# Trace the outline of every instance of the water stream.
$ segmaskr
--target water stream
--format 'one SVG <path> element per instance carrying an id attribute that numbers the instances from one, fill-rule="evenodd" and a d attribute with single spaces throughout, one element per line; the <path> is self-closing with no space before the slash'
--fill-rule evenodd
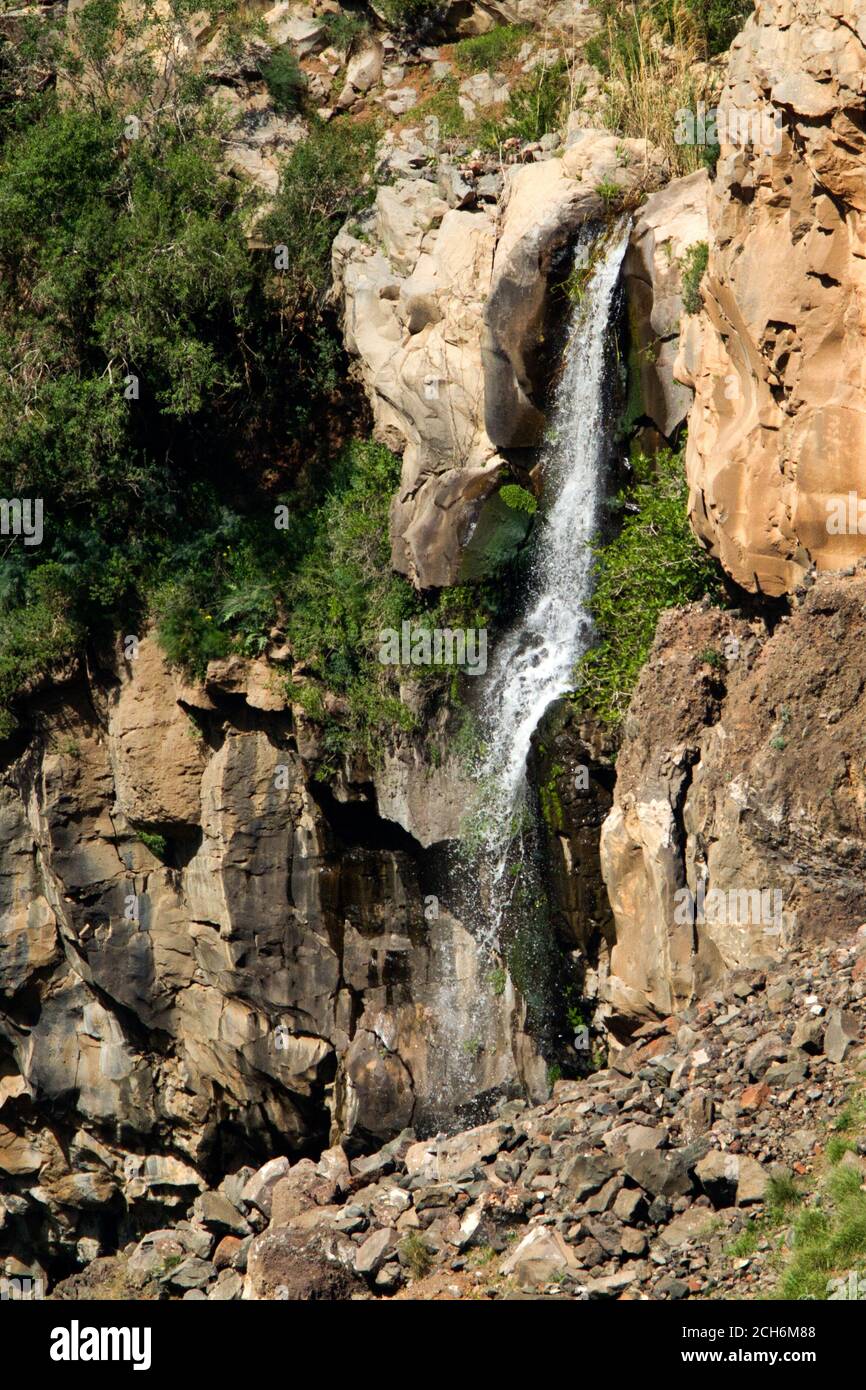
<path id="1" fill-rule="evenodd" d="M 454 1097 L 468 1097 L 501 1081 L 510 1039 L 503 1032 L 501 1002 L 493 996 L 502 991 L 504 971 L 495 962 L 503 956 L 504 935 L 521 914 L 530 936 L 543 914 L 542 892 L 533 865 L 534 817 L 527 785 L 527 759 L 533 735 L 549 705 L 573 687 L 575 665 L 590 639 L 591 624 L 588 607 L 592 577 L 591 541 L 599 529 L 611 432 L 608 381 L 612 311 L 630 227 L 624 223 L 599 235 L 597 229 L 584 228 L 575 252 L 576 281 L 583 287 L 572 311 L 563 363 L 550 414 L 550 432 L 541 457 L 545 495 L 536 522 L 524 599 L 513 625 L 498 639 L 477 702 L 482 751 L 476 766 L 477 798 L 454 872 L 460 876 L 461 918 L 475 939 L 473 979 L 460 978 L 458 969 L 447 971 L 441 990 L 443 1040 L 449 1055 L 449 1087 Z M 532 959 L 532 945 L 522 980 L 514 979 L 526 998 L 526 979 L 543 992 L 543 963 Z"/>
<path id="2" fill-rule="evenodd" d="M 509 847 L 525 822 L 526 766 L 532 736 L 550 704 L 573 687 L 574 666 L 586 647 L 592 629 L 588 609 L 593 558 L 590 543 L 599 529 L 606 453 L 610 446 L 611 424 L 607 409 L 606 374 L 612 304 L 628 237 L 628 224 L 617 228 L 598 251 L 588 231 L 576 247 L 576 267 L 588 261 L 591 268 L 584 290 L 573 311 L 564 365 L 554 397 L 550 436 L 542 455 L 545 509 L 536 528 L 530 576 L 523 608 L 510 630 L 496 644 L 481 699 L 484 752 L 478 770 L 482 808 L 479 837 L 489 876 L 490 906 L 482 933 L 494 947 L 510 897 L 506 875 Z"/>

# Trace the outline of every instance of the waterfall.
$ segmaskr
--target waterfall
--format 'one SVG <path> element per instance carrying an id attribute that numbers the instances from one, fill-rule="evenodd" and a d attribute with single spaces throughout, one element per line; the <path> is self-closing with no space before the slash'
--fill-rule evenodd
<path id="1" fill-rule="evenodd" d="M 551 411 L 551 427 L 541 457 L 545 493 L 535 528 L 524 600 L 516 620 L 495 645 L 492 662 L 477 695 L 483 748 L 476 765 L 477 796 L 455 870 L 461 881 L 461 918 L 473 933 L 478 959 L 471 1002 L 467 1008 L 467 981 L 457 995 L 454 978 L 444 980 L 441 997 L 443 1041 L 451 1054 L 451 1084 L 457 1097 L 476 1095 L 502 1075 L 502 1051 L 511 1049 L 506 1027 L 503 1037 L 502 1009 L 483 983 L 505 973 L 495 965 L 501 956 L 503 927 L 522 915 L 527 938 L 537 931 L 544 896 L 533 866 L 534 819 L 527 794 L 526 764 L 532 736 L 549 705 L 573 687 L 575 664 L 587 646 L 591 629 L 588 607 L 593 561 L 590 542 L 599 529 L 605 465 L 611 434 L 608 413 L 607 371 L 611 311 L 630 229 L 626 220 L 600 238 L 584 227 L 575 252 L 575 279 L 584 286 L 572 312 L 563 364 Z M 533 957 L 534 945 L 523 949 L 526 982 L 515 981 L 526 1000 L 528 983 L 543 992 L 544 962 Z M 486 1048 L 498 1061 L 479 1055 Z"/>
<path id="2" fill-rule="evenodd" d="M 576 250 L 576 268 L 590 263 L 588 280 L 572 315 L 564 364 L 553 402 L 551 434 L 541 457 L 546 505 L 536 532 L 530 578 L 522 613 L 496 647 L 482 696 L 484 749 L 478 770 L 481 793 L 480 843 L 491 874 L 492 913 L 484 931 L 494 946 L 508 898 L 504 879 L 510 843 L 520 829 L 526 786 L 526 762 L 533 734 L 548 706 L 572 687 L 575 663 L 586 648 L 591 626 L 588 608 L 592 567 L 591 541 L 599 527 L 603 468 L 611 430 L 606 416 L 605 369 L 611 307 L 628 238 L 628 223 L 618 226 L 594 256 L 594 240 L 585 233 Z"/>

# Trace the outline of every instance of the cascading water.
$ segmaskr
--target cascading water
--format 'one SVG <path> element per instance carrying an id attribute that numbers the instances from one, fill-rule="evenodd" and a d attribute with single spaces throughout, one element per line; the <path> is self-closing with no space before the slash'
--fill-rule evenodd
<path id="1" fill-rule="evenodd" d="M 478 702 L 483 748 L 476 771 L 478 794 L 457 870 L 463 882 L 461 917 L 474 935 L 479 963 L 470 1008 L 464 981 L 458 1009 L 453 978 L 443 981 L 442 1007 L 447 1011 L 453 1094 L 469 1096 L 490 1083 L 490 1068 L 477 1065 L 483 1048 L 503 1049 L 501 1014 L 485 981 L 503 977 L 496 965 L 509 919 L 521 913 L 532 932 L 532 915 L 542 907 L 531 863 L 534 819 L 527 792 L 526 765 L 532 737 L 549 705 L 573 687 L 575 664 L 586 647 L 590 632 L 589 601 L 592 567 L 591 541 L 599 528 L 606 458 L 610 443 L 606 384 L 611 311 L 628 237 L 627 222 L 598 238 L 586 228 L 577 245 L 574 269 L 587 277 L 571 318 L 563 368 L 555 394 L 550 435 L 543 452 L 544 504 L 536 526 L 524 604 L 513 626 L 497 642 Z M 525 981 L 517 981 L 526 999 L 528 981 L 544 972 L 533 969 L 531 945 Z"/>
<path id="2" fill-rule="evenodd" d="M 593 239 L 581 238 L 576 253 L 577 268 L 592 256 L 589 279 L 574 312 L 563 369 L 554 400 L 551 437 L 544 451 L 542 462 L 546 507 L 536 534 L 531 575 L 523 611 L 504 638 L 497 643 L 482 698 L 485 751 L 478 772 L 481 789 L 480 841 L 490 872 L 491 913 L 484 929 L 490 945 L 496 945 L 509 896 L 505 879 L 509 847 L 522 822 L 526 788 L 526 762 L 532 735 L 549 705 L 572 687 L 575 663 L 585 649 L 590 630 L 589 604 L 592 564 L 591 542 L 599 526 L 605 455 L 611 433 L 605 410 L 605 370 L 611 307 L 628 238 L 628 224 L 623 224 L 608 238 L 600 254 L 593 258 Z"/>

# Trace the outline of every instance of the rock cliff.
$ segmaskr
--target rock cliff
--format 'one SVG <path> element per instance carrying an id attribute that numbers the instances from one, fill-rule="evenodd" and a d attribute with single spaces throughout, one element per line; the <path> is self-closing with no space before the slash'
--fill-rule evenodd
<path id="1" fill-rule="evenodd" d="M 189 20 L 181 45 L 209 87 L 222 164 L 244 190 L 242 255 L 274 251 L 265 233 L 290 154 L 319 131 L 381 118 L 372 165 L 324 240 L 331 278 L 304 301 L 362 404 L 340 434 L 362 427 L 394 453 L 387 541 L 401 618 L 455 598 L 525 584 L 549 485 L 543 463 L 567 320 L 588 283 L 575 248 L 631 218 L 613 330 L 618 421 L 598 489 L 606 541 L 635 503 L 612 496 L 638 469 L 637 450 L 685 446 L 691 527 L 725 574 L 725 596 L 664 611 L 619 730 L 570 696 L 540 711 L 527 767 L 534 864 L 525 890 L 512 843 L 499 862 L 544 950 L 516 955 L 473 934 L 461 909 L 490 891 L 463 859 L 484 697 L 453 678 L 429 698 L 413 678 L 392 682 L 414 726 L 380 727 L 376 749 L 327 746 L 328 718 L 349 705 L 271 616 L 243 640 L 234 628 L 200 681 L 169 660 L 155 626 L 112 647 L 99 626 L 10 689 L 15 712 L 0 741 L 0 1272 L 59 1280 L 55 1297 L 342 1298 L 541 1291 L 583 1298 L 714 1296 L 733 1285 L 718 1223 L 740 1235 L 774 1182 L 811 1172 L 834 1113 L 861 1066 L 866 790 L 861 755 L 866 658 L 866 579 L 860 526 L 828 524 L 838 499 L 858 500 L 866 450 L 863 353 L 866 24 L 852 0 L 760 0 L 724 62 L 719 161 L 672 179 L 670 143 L 612 129 L 617 93 L 610 57 L 584 45 L 600 28 L 595 8 L 521 0 L 443 3 L 414 34 L 383 4 L 349 22 L 332 0 L 306 7 L 279 0 L 243 44 L 227 46 L 223 25 Z M 567 73 L 555 129 L 483 141 L 478 133 L 528 76 Z M 510 42 L 465 73 L 453 40 L 494 35 L 506 23 Z M 286 482 L 282 441 L 267 465 L 267 509 Z M 306 486 L 324 456 L 312 451 L 291 481 Z M 771 1286 L 760 1258 L 747 1277 L 757 1293 Z M 91 556 L 88 595 L 102 593 Z"/>
<path id="2" fill-rule="evenodd" d="M 684 332 L 678 375 L 695 389 L 687 456 L 692 523 L 739 586 L 772 596 L 792 591 L 812 563 L 831 571 L 855 562 L 864 552 L 859 529 L 835 524 L 834 499 L 863 491 L 864 419 L 863 332 L 864 275 L 863 236 L 864 203 L 862 110 L 866 88 L 866 33 L 859 5 L 841 2 L 816 6 L 805 0 L 758 0 L 756 11 L 732 46 L 726 84 L 719 103 L 720 154 L 709 207 L 709 262 L 702 289 L 703 307 Z"/>

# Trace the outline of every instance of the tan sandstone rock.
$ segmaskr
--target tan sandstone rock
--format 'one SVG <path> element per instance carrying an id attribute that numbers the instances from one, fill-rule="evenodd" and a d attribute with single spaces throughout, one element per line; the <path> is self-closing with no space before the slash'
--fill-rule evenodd
<path id="1" fill-rule="evenodd" d="M 703 284 L 704 311 L 685 328 L 677 373 L 696 393 L 689 421 L 687 460 L 692 524 L 733 578 L 746 589 L 775 595 L 792 590 L 812 561 L 822 570 L 844 567 L 864 553 L 866 543 L 859 531 L 837 534 L 828 525 L 828 502 L 851 491 L 866 495 L 866 361 L 862 348 L 866 322 L 866 141 L 861 120 L 866 81 L 866 37 L 858 4 L 843 0 L 817 7 L 808 0 L 758 0 L 757 10 L 733 45 L 720 110 L 727 124 L 710 205 L 709 265 Z M 730 113 L 758 119 L 779 112 L 784 122 L 776 150 L 772 138 L 754 146 L 730 138 Z"/>
<path id="2" fill-rule="evenodd" d="M 560 265 L 581 223 L 605 212 L 598 185 L 613 180 L 626 190 L 655 185 L 661 175 L 658 156 L 641 141 L 616 139 L 607 132 L 578 131 L 563 157 L 510 168 L 500 208 L 481 202 L 474 211 L 448 205 L 428 178 L 402 178 L 378 191 L 375 206 L 356 236 L 351 223 L 338 234 L 333 247 L 334 295 L 341 306 L 346 347 L 356 357 L 373 413 L 377 437 L 403 456 L 402 482 L 391 512 L 392 563 L 422 588 L 446 586 L 466 576 L 467 562 L 483 569 L 483 559 L 466 560 L 506 467 L 499 449 L 538 445 L 544 432 L 543 406 L 552 366 L 543 341 L 551 309 L 547 280 L 554 265 Z"/>

